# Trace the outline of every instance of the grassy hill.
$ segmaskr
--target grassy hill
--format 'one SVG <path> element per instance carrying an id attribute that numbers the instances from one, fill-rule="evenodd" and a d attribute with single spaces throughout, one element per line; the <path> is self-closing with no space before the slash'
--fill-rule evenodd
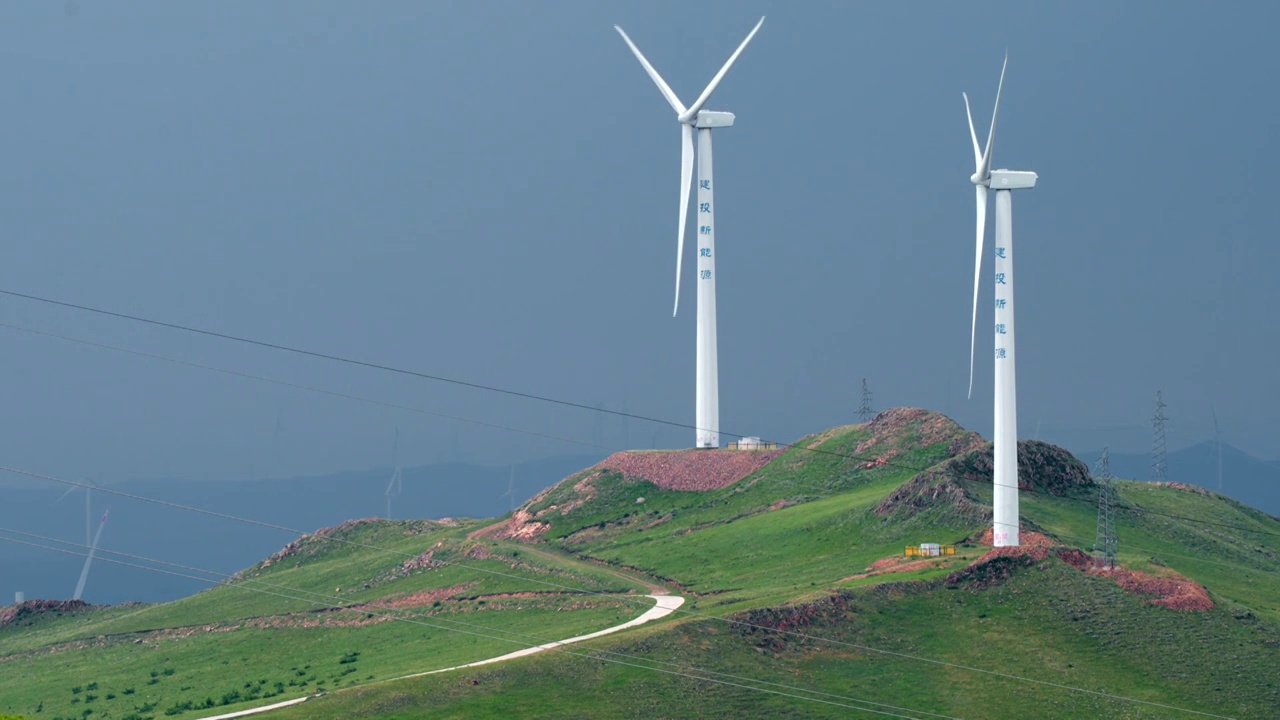
<path id="1" fill-rule="evenodd" d="M 122 685 L 164 694 L 165 703 L 221 701 L 223 693 L 255 693 L 257 705 L 314 691 L 323 679 L 325 694 L 263 718 L 573 717 L 657 717 L 849 717 L 868 707 L 912 717 L 1195 717 L 1170 706 L 1223 717 L 1269 717 L 1280 698 L 1280 520 L 1198 487 L 1118 482 L 1121 571 L 1096 572 L 1082 551 L 1094 542 L 1097 487 L 1083 464 L 1058 447 L 1036 442 L 1021 443 L 1019 464 L 1024 548 L 993 550 L 983 536 L 990 523 L 990 445 L 941 415 L 909 408 L 883 412 L 869 424 L 834 428 L 772 454 L 707 451 L 619 453 L 543 491 L 506 519 L 443 526 L 430 523 L 354 523 L 332 532 L 364 544 L 395 549 L 403 556 L 308 537 L 224 586 L 169 605 L 49 613 L 0 629 L 0 710 L 30 715 L 44 698 L 43 717 L 81 717 L 90 676 L 118 694 Z M 370 603 L 402 604 L 428 622 L 484 622 L 487 634 L 547 640 L 597 630 L 638 614 L 650 602 L 637 596 L 652 586 L 675 587 L 689 602 L 671 619 L 572 647 L 577 654 L 551 653 L 433 676 L 385 682 L 396 674 L 442 667 L 516 649 L 511 644 L 405 623 L 361 621 Z M 955 543 L 957 555 L 920 561 L 903 557 L 903 546 L 922 542 Z M 258 581 L 285 587 L 291 598 L 250 594 L 242 586 Z M 604 594 L 547 595 L 547 580 Z M 338 595 L 345 610 L 318 612 L 312 601 Z M 437 567 L 404 562 L 430 550 Z"/>
<path id="2" fill-rule="evenodd" d="M 0 710 L 43 718 L 77 717 L 116 718 L 198 715 L 201 709 L 231 710 L 387 678 L 431 667 L 444 667 L 503 654 L 524 646 L 590 632 L 628 620 L 639 613 L 634 605 L 592 593 L 643 593 L 648 584 L 544 552 L 522 552 L 520 548 L 466 538 L 476 522 L 355 521 L 299 539 L 230 582 L 173 603 L 96 608 L 78 603 L 29 603 L 6 613 L 0 627 Z M 415 624 L 389 621 L 389 617 L 410 617 Z"/>

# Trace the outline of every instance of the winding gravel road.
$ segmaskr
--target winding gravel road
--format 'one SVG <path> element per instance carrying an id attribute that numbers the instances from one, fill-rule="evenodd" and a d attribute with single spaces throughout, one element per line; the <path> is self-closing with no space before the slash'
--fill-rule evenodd
<path id="1" fill-rule="evenodd" d="M 447 668 L 410 674 L 384 680 L 379 683 L 418 677 L 489 664 L 525 656 L 618 632 L 622 630 L 641 625 L 666 616 L 678 609 L 685 602 L 683 597 L 672 595 L 646 595 L 655 600 L 655 606 L 639 616 L 625 623 L 589 634 L 526 648 L 496 657 Z M 305 696 L 269 705 L 203 718 L 199 720 L 228 720 L 262 713 L 302 703 L 313 696 Z"/>

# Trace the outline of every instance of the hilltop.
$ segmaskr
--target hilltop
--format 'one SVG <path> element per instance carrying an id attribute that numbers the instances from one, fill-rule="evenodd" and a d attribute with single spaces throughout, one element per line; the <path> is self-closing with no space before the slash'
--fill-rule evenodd
<path id="1" fill-rule="evenodd" d="M 277 699 L 324 691 L 320 697 L 267 714 L 270 718 L 486 717 L 535 716 L 611 717 L 623 705 L 631 716 L 849 717 L 850 697 L 955 717 L 1186 717 L 1175 710 L 1117 700 L 1114 695 L 1233 717 L 1263 717 L 1275 705 L 1280 664 L 1280 520 L 1200 487 L 1118 482 L 1120 569 L 1097 571 L 1088 553 L 1094 539 L 1097 487 L 1086 466 L 1062 448 L 1034 441 L 1019 443 L 1022 548 L 990 547 L 991 447 L 985 440 L 936 412 L 899 407 L 869 421 L 816 433 L 781 451 L 648 451 L 617 453 L 550 486 L 505 518 L 476 521 L 355 521 L 299 539 L 239 574 L 234 582 L 178 602 L 139 609 L 93 608 L 0 629 L 0 666 L 15 662 L 27 672 L 0 674 L 0 697 L 26 699 L 0 710 L 30 714 L 42 691 L 62 699 L 57 713 L 82 709 L 64 678 L 141 678 L 154 670 L 177 717 L 202 717 L 181 703 L 198 704 L 207 684 L 240 685 L 232 710 Z M 499 655 L 513 648 L 609 627 L 653 606 L 643 593 L 679 593 L 687 604 L 665 620 L 582 644 L 626 665 L 555 652 L 431 676 L 386 682 L 387 678 Z M 506 642 L 385 620 L 389 608 L 453 629 L 504 637 Z M 905 558 L 904 547 L 922 542 L 954 544 L 954 556 Z M 735 683 L 840 703 L 827 705 L 710 682 L 728 672 Z M 289 653 L 279 661 L 254 665 L 252 650 L 266 642 Z M 245 593 L 243 585 L 264 582 L 285 595 L 314 592 L 303 599 Z M 167 681 L 162 669 L 177 664 L 178 682 Z"/>

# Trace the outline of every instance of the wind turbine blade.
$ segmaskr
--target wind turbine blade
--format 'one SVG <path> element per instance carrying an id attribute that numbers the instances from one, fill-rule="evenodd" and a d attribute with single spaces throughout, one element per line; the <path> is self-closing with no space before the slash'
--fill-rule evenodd
<path id="1" fill-rule="evenodd" d="M 1002 91 L 1003 82 L 1007 65 L 1007 52 L 1006 54 L 998 87 L 997 96 L 989 129 L 989 133 L 983 155 L 981 164 L 978 170 L 980 177 L 984 179 L 989 175 L 991 165 L 994 134 L 995 130 L 999 104 Z"/>
<path id="2" fill-rule="evenodd" d="M 693 117 L 703 106 L 727 72 L 763 24 L 765 18 L 762 16 L 756 25 L 733 53 L 697 99 L 688 110 L 681 112 L 681 120 L 685 121 Z"/>
<path id="3" fill-rule="evenodd" d="M 619 26 L 615 25 L 615 29 L 621 36 L 672 107 L 679 116 L 687 111 L 674 93 L 624 31 Z"/>
<path id="4" fill-rule="evenodd" d="M 81 572 L 73 598 L 75 600 L 80 600 L 82 596 L 91 564 L 94 558 L 101 535 L 106 523 L 109 512 L 109 506 L 101 518 L 101 522 L 89 548 L 89 552 Z"/>
<path id="5" fill-rule="evenodd" d="M 56 502 L 59 502 L 65 498 L 77 489 L 79 489 L 78 486 L 74 486 L 69 487 L 66 492 L 61 495 Z"/>
<path id="6" fill-rule="evenodd" d="M 969 101 L 966 93 L 961 92 L 964 99 L 969 128 L 973 147 L 975 163 L 975 171 L 980 171 L 982 162 L 982 151 L 978 143 L 974 126 L 971 114 Z"/>
<path id="7" fill-rule="evenodd" d="M 674 318 L 678 311 L 684 237 L 687 219 L 687 213 L 692 180 L 694 155 L 693 144 L 693 127 L 682 123 L 681 175 L 677 256 L 675 299 L 673 311 Z"/>
<path id="8" fill-rule="evenodd" d="M 976 208 L 976 230 L 975 263 L 972 324 L 971 329 L 971 351 L 969 385 L 968 398 L 972 397 L 972 390 L 976 341 L 976 325 L 980 279 L 983 256 L 983 247 L 985 231 L 985 221 L 987 202 L 987 187 L 978 184 L 975 188 Z"/>

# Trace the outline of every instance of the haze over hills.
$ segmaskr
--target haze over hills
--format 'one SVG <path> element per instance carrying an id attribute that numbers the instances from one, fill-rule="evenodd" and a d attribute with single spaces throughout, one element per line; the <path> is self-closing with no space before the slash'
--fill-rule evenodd
<path id="1" fill-rule="evenodd" d="M 1168 454 L 1167 480 L 1190 484 L 1216 491 L 1273 515 L 1280 516 L 1280 461 L 1267 461 L 1252 456 L 1224 442 L 1222 446 L 1222 487 L 1218 488 L 1218 467 L 1217 444 L 1212 441 L 1204 441 Z M 1152 477 L 1152 459 L 1150 453 L 1117 453 L 1113 451 L 1109 453 L 1112 473 L 1121 478 L 1148 480 Z M 1081 459 L 1091 464 L 1101 456 L 1101 450 L 1080 454 Z"/>
<path id="2" fill-rule="evenodd" d="M 386 516 L 385 491 L 392 471 L 391 467 L 313 477 L 243 481 L 192 481 L 136 480 L 109 485 L 111 489 L 298 529 L 308 532 L 354 518 Z M 277 549 L 294 536 L 274 529 L 249 526 L 98 492 L 93 497 L 92 526 L 95 530 L 107 505 L 111 512 L 101 542 L 102 548 L 148 556 L 229 573 L 239 571 Z M 506 513 L 514 500 L 505 496 L 511 476 L 510 466 L 487 466 L 454 463 L 403 468 L 403 495 L 392 503 L 393 518 L 489 517 Z M 85 534 L 83 490 L 77 490 L 59 502 L 67 487 L 44 481 L 42 486 L 6 489 L 6 502 L 0 504 L 0 526 L 81 542 Z M 70 599 L 84 559 L 5 543 L 0 548 L 0 601 L 9 602 L 19 590 L 29 598 Z M 208 587 L 205 583 L 98 562 L 93 566 L 83 599 L 94 603 L 155 602 L 177 599 Z M 514 504 L 599 458 L 585 455 L 554 457 L 515 464 Z"/>
<path id="3" fill-rule="evenodd" d="M 1084 463 L 1052 444 L 1024 440 L 1019 447 L 1023 547 L 991 548 L 991 444 L 938 413 L 904 407 L 883 412 L 868 424 L 831 428 L 780 452 L 640 451 L 617 453 L 544 488 L 508 517 L 448 522 L 359 520 L 294 540 L 219 587 L 176 602 L 148 607 L 21 606 L 0 616 L 0 665 L 19 670 L 0 674 L 0 712 L 54 718 L 80 715 L 91 691 L 96 717 L 204 717 L 290 699 L 308 699 L 264 718 L 510 717 L 537 716 L 614 717 L 623 706 L 630 716 L 846 717 L 870 703 L 890 703 L 908 717 L 1189 717 L 1180 708 L 1227 717 L 1264 717 L 1275 704 L 1274 678 L 1280 675 L 1280 520 L 1212 492 L 1133 481 L 1118 481 L 1119 570 L 1099 573 L 1084 551 L 1093 543 L 1098 488 Z M 576 655 L 553 652 L 411 679 L 395 678 L 495 657 L 515 649 L 617 625 L 654 605 L 640 593 L 672 593 L 686 599 L 681 610 L 655 623 L 574 645 Z M 905 559 L 903 546 L 930 541 L 955 545 L 955 555 Z"/>

